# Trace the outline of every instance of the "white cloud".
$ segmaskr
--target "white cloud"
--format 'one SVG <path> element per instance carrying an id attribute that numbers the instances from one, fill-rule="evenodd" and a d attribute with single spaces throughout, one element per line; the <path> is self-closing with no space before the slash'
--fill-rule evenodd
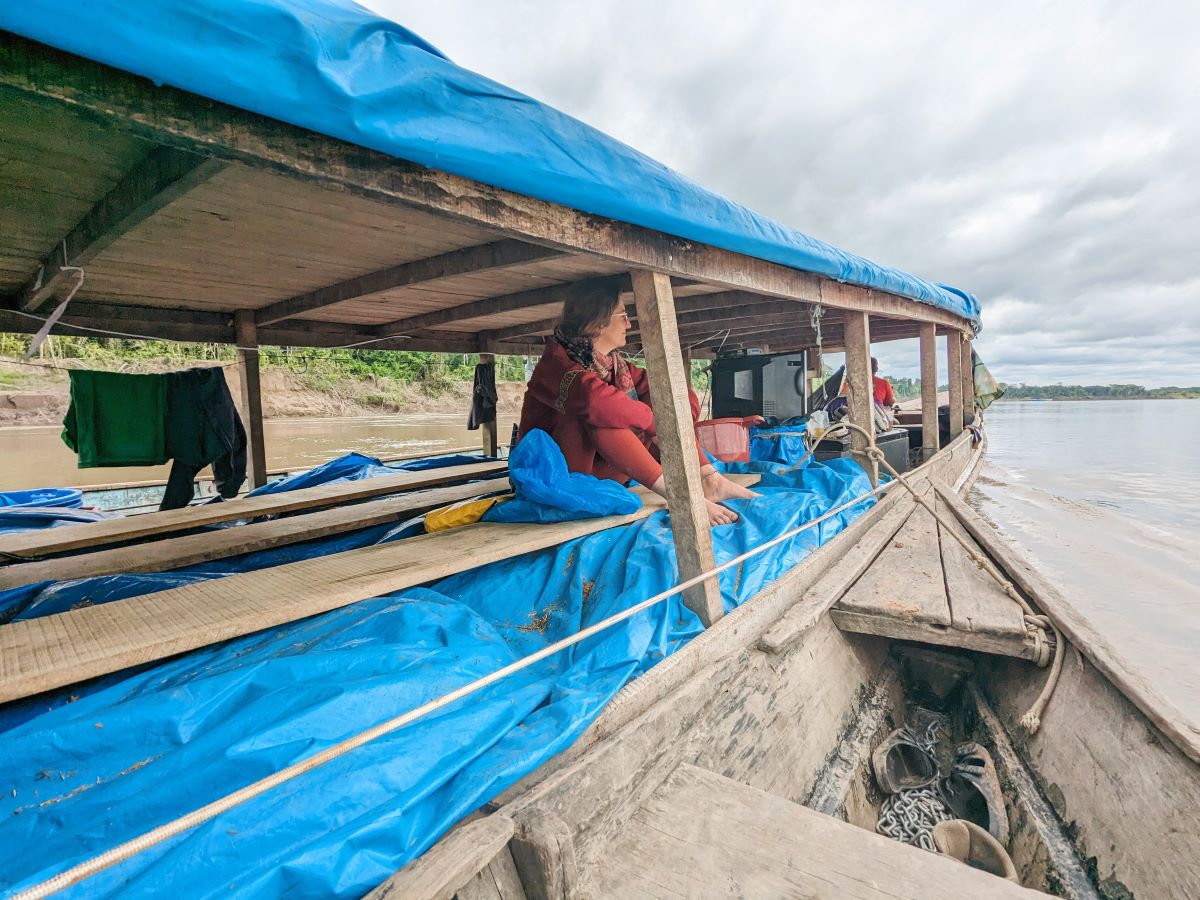
<path id="1" fill-rule="evenodd" d="M 392 0 L 369 0 L 369 5 L 420 33 L 459 63 L 542 99 L 673 166 L 703 184 L 790 225 L 875 260 L 972 291 L 981 298 L 985 328 L 978 348 L 1002 381 L 1200 383 L 1200 116 L 1200 12 L 1189 2 L 929 3 L 916 5 L 858 0 L 837 4 L 567 1 L 494 4 L 449 0 L 417 6 Z M 915 374 L 915 351 L 900 344 L 876 348 L 895 374 Z"/>

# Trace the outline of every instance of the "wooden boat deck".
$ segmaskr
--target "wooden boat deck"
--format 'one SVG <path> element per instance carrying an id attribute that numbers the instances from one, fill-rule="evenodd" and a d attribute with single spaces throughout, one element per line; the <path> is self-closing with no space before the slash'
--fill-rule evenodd
<path id="1" fill-rule="evenodd" d="M 609 852 L 610 864 L 600 864 L 595 875 L 597 895 L 623 898 L 706 897 L 801 897 L 819 900 L 958 900 L 968 897 L 983 900 L 1045 896 L 939 855 L 910 847 L 696 766 L 684 764 L 641 805 Z"/>
<path id="2" fill-rule="evenodd" d="M 493 562 L 557 545 L 602 530 L 634 522 L 666 507 L 663 498 L 639 488 L 644 507 L 633 514 L 580 520 L 552 525 L 483 523 L 223 577 L 109 603 L 0 626 L 0 703 L 251 633 L 448 576 Z M 740 484 L 754 484 L 757 476 L 733 476 Z M 355 484 L 393 481 L 390 476 Z"/>
<path id="3" fill-rule="evenodd" d="M 1021 607 L 1005 593 L 993 579 L 974 562 L 954 537 L 924 509 L 916 506 L 890 542 L 831 609 L 832 618 L 841 630 L 1035 660 L 1037 656 L 1035 641 L 1025 624 Z M 926 499 L 933 501 L 940 517 L 946 521 L 976 549 L 980 548 L 958 523 L 953 513 L 927 481 L 923 488 Z"/>
<path id="4" fill-rule="evenodd" d="M 480 463 L 418 471 L 401 471 L 394 475 L 349 482 L 339 482 L 275 494 L 270 494 L 75 525 L 65 528 L 18 532 L 0 537 L 0 556 L 33 559 L 81 549 L 92 550 L 102 546 L 164 535 L 219 523 L 329 507 L 397 493 L 501 474 L 507 471 L 507 461 L 489 461 Z"/>

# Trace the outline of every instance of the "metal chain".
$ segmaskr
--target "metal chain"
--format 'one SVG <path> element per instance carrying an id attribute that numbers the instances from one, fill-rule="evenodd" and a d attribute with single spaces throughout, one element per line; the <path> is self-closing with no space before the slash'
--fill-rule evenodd
<path id="1" fill-rule="evenodd" d="M 953 817 L 933 788 L 927 787 L 905 790 L 889 797 L 884 801 L 876 828 L 878 833 L 898 841 L 930 851 L 935 851 L 932 833 L 934 826 Z"/>

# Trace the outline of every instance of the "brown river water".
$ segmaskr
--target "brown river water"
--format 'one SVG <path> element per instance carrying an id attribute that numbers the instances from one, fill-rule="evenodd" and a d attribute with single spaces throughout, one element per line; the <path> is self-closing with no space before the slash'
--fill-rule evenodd
<path id="1" fill-rule="evenodd" d="M 995 404 L 988 412 L 989 456 L 971 503 L 1010 536 L 1077 608 L 1090 618 L 1123 656 L 1149 676 L 1193 721 L 1200 722 L 1200 527 L 1200 401 L 1032 402 Z M 340 419 L 268 420 L 264 426 L 269 468 L 313 466 L 352 450 L 383 458 L 479 445 L 479 433 L 466 431 L 463 413 Z M 54 427 L 0 428 L 0 490 L 165 479 L 168 467 L 79 470 Z M 511 419 L 500 420 L 500 436 L 505 443 L 511 427 Z"/>

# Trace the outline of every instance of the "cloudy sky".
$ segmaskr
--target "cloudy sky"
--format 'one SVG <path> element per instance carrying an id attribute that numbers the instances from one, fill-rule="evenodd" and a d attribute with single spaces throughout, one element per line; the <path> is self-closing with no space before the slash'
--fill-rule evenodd
<path id="1" fill-rule="evenodd" d="M 471 2 L 368 0 L 368 5 L 419 33 L 457 62 L 560 108 L 667 163 L 708 187 L 794 227 L 875 260 L 972 291 L 983 303 L 984 331 L 977 346 L 997 377 L 1008 382 L 1200 385 L 1200 5 L 1191 2 L 899 3 L 634 2 L 629 0 Z M 903 342 L 877 347 L 885 371 L 916 375 L 916 347 Z"/>

